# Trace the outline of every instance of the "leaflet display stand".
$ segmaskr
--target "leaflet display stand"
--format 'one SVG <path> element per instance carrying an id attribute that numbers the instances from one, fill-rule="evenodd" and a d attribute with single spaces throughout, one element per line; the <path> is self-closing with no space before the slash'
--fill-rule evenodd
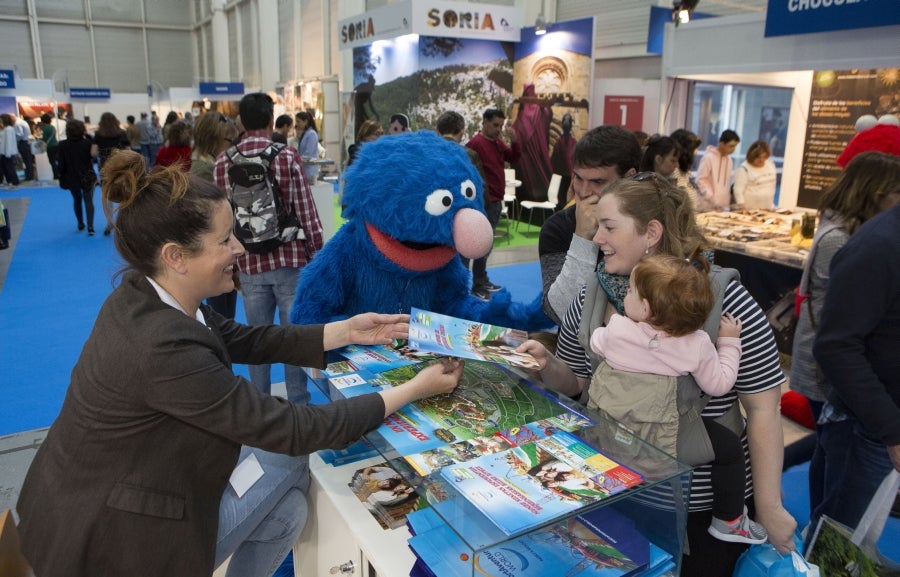
<path id="1" fill-rule="evenodd" d="M 472 497 L 446 481 L 451 474 L 423 474 L 405 449 L 398 449 L 389 435 L 374 431 L 366 437 L 380 455 L 334 468 L 315 455 L 311 459 L 310 520 L 295 548 L 295 566 L 298 577 L 337 574 L 386 577 L 408 575 L 416 559 L 410 547 L 423 559 L 430 554 L 454 564 L 452 575 L 478 575 L 487 574 L 483 568 L 516 551 L 532 552 L 537 547 L 560 547 L 561 558 L 572 561 L 568 569 L 590 575 L 590 568 L 608 567 L 609 558 L 598 557 L 581 540 L 568 538 L 574 526 L 592 519 L 614 518 L 630 527 L 629 531 L 648 544 L 657 565 L 637 564 L 617 575 L 645 575 L 678 574 L 684 542 L 692 469 L 593 411 L 537 386 L 563 408 L 584 416 L 593 423 L 564 435 L 644 478 L 637 486 L 614 492 L 597 501 L 587 502 L 572 511 L 536 517 L 536 521 L 512 530 L 502 527 L 484 504 L 476 505 Z M 374 463 L 386 461 L 432 506 L 421 512 L 430 519 L 411 541 L 408 527 L 384 531 L 347 486 L 354 471 Z M 311 380 L 331 399 L 342 394 L 320 371 L 309 369 Z M 504 372 L 528 386 L 535 386 L 518 369 L 502 368 Z M 521 498 L 505 484 L 502 490 L 515 501 Z M 510 574 L 534 575 L 535 565 L 532 561 L 530 572 L 514 570 Z M 528 506 L 539 509 L 550 501 L 530 501 Z M 422 532 L 436 537 L 419 537 Z"/>

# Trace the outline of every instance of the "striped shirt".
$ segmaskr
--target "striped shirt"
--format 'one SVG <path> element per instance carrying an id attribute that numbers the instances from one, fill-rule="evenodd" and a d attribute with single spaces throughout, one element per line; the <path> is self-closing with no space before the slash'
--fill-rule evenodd
<path id="1" fill-rule="evenodd" d="M 723 312 L 729 312 L 742 321 L 741 340 L 742 351 L 734 390 L 720 397 L 711 398 L 703 411 L 702 416 L 713 418 L 723 415 L 737 399 L 737 393 L 750 394 L 762 392 L 782 385 L 785 380 L 771 328 L 763 312 L 744 287 L 738 281 L 732 281 L 726 289 L 723 301 Z M 577 337 L 585 296 L 583 287 L 578 296 L 569 308 L 559 329 L 557 355 L 577 376 L 590 380 L 592 375 L 589 357 L 578 341 Z M 710 510 L 712 506 L 711 465 L 695 467 L 691 484 L 690 511 Z M 671 508 L 671 495 L 660 491 L 645 495 L 649 502 L 663 508 Z M 742 439 L 745 456 L 747 482 L 745 490 L 746 497 L 752 496 L 752 479 L 750 472 L 749 452 L 745 430 Z"/>
<path id="2" fill-rule="evenodd" d="M 270 166 L 280 190 L 285 207 L 292 207 L 300 222 L 306 237 L 305 241 L 298 239 L 281 245 L 270 253 L 258 254 L 247 252 L 238 259 L 238 267 L 244 274 L 257 274 L 283 268 L 303 268 L 323 246 L 322 226 L 317 211 L 303 168 L 302 161 L 296 149 L 285 147 L 273 160 Z M 240 153 L 246 156 L 253 156 L 262 153 L 271 142 L 270 135 L 267 130 L 248 131 L 237 146 Z M 230 196 L 230 180 L 227 172 L 232 164 L 225 151 L 217 157 L 213 172 L 214 183 Z"/>

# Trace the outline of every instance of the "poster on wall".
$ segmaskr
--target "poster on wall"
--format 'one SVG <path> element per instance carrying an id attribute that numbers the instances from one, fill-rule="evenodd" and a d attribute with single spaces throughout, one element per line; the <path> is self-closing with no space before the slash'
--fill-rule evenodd
<path id="1" fill-rule="evenodd" d="M 571 171 L 571 155 L 575 143 L 589 128 L 589 102 L 592 83 L 593 17 L 574 21 L 553 23 L 547 34 L 536 36 L 533 28 L 522 29 L 520 43 L 497 40 L 421 36 L 396 38 L 353 49 L 354 75 L 353 117 L 355 133 L 365 120 L 378 120 L 388 133 L 390 116 L 400 113 L 407 115 L 412 130 L 433 129 L 440 114 L 449 110 L 462 114 L 467 121 L 466 140 L 480 130 L 483 111 L 489 108 L 502 109 L 513 126 L 523 149 L 523 159 L 516 165 L 517 177 L 524 184 L 516 190 L 520 200 L 545 200 L 551 175 L 556 172 L 564 177 L 561 199 L 564 203 Z"/>
<path id="2" fill-rule="evenodd" d="M 17 114 L 17 104 L 15 96 L 0 96 L 0 114 Z"/>
<path id="3" fill-rule="evenodd" d="M 487 108 L 495 107 L 507 110 L 512 88 L 512 43 L 487 40 L 419 36 L 418 42 L 405 37 L 353 49 L 355 131 L 367 119 L 379 120 L 387 132 L 390 116 L 403 113 L 410 119 L 410 129 L 433 129 L 437 119 L 444 111 L 457 111 L 467 119 L 469 135 L 480 129 L 480 114 Z"/>
<path id="4" fill-rule="evenodd" d="M 524 183 L 516 192 L 520 200 L 546 200 L 548 187 L 552 173 L 560 174 L 562 178 L 560 189 L 560 206 L 565 203 L 571 177 L 572 155 L 575 143 L 589 128 L 589 103 L 592 78 L 593 17 L 577 20 L 553 23 L 544 35 L 536 35 L 534 28 L 523 28 L 520 43 L 515 45 L 515 59 L 513 77 L 515 95 L 509 117 L 512 121 L 522 148 L 522 158 L 516 167 L 516 177 Z"/>
<path id="5" fill-rule="evenodd" d="M 870 70 L 859 69 L 846 71 L 823 70 L 814 73 L 810 99 L 807 129 L 798 196 L 798 207 L 816 208 L 822 194 L 837 178 L 841 170 L 836 159 L 855 134 L 855 122 L 861 116 L 867 114 L 879 116 L 900 111 L 900 73 L 899 69 L 884 69 Z"/>

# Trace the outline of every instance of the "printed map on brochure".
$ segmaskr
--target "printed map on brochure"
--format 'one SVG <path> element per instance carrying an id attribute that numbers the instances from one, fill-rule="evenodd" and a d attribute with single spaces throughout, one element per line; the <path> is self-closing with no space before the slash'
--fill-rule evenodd
<path id="1" fill-rule="evenodd" d="M 514 350 L 527 339 L 527 332 L 520 330 L 501 327 L 479 322 L 475 322 L 423 310 L 412 307 L 410 314 L 410 322 L 408 347 L 413 350 L 469 359 L 486 361 L 528 369 L 536 369 L 539 365 L 534 357 L 526 353 L 518 353 Z"/>
<path id="2" fill-rule="evenodd" d="M 474 459 L 442 468 L 439 474 L 506 533 L 511 534 L 530 528 L 642 483 L 644 478 L 638 473 L 611 460 L 571 433 L 560 432 L 546 438 L 497 453 L 483 455 Z"/>
<path id="3" fill-rule="evenodd" d="M 377 431 L 403 456 L 478 437 L 488 437 L 498 432 L 513 429 L 551 416 L 565 423 L 571 423 L 572 430 L 593 424 L 590 420 L 560 404 L 554 398 L 492 363 L 467 361 L 459 386 L 452 393 L 436 396 L 407 405 L 386 419 Z M 381 374 L 370 380 L 366 386 L 370 392 L 373 385 L 390 386 L 406 382 L 426 365 L 421 364 L 401 367 Z"/>

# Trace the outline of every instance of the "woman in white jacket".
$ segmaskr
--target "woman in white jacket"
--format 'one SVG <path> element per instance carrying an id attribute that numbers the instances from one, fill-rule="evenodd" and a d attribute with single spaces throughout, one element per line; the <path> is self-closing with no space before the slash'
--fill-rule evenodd
<path id="1" fill-rule="evenodd" d="M 773 208 L 776 189 L 776 169 L 774 162 L 770 160 L 771 152 L 768 144 L 764 141 L 760 140 L 751 144 L 747 152 L 745 160 L 735 172 L 734 179 L 734 200 L 739 207 L 750 210 Z"/>

